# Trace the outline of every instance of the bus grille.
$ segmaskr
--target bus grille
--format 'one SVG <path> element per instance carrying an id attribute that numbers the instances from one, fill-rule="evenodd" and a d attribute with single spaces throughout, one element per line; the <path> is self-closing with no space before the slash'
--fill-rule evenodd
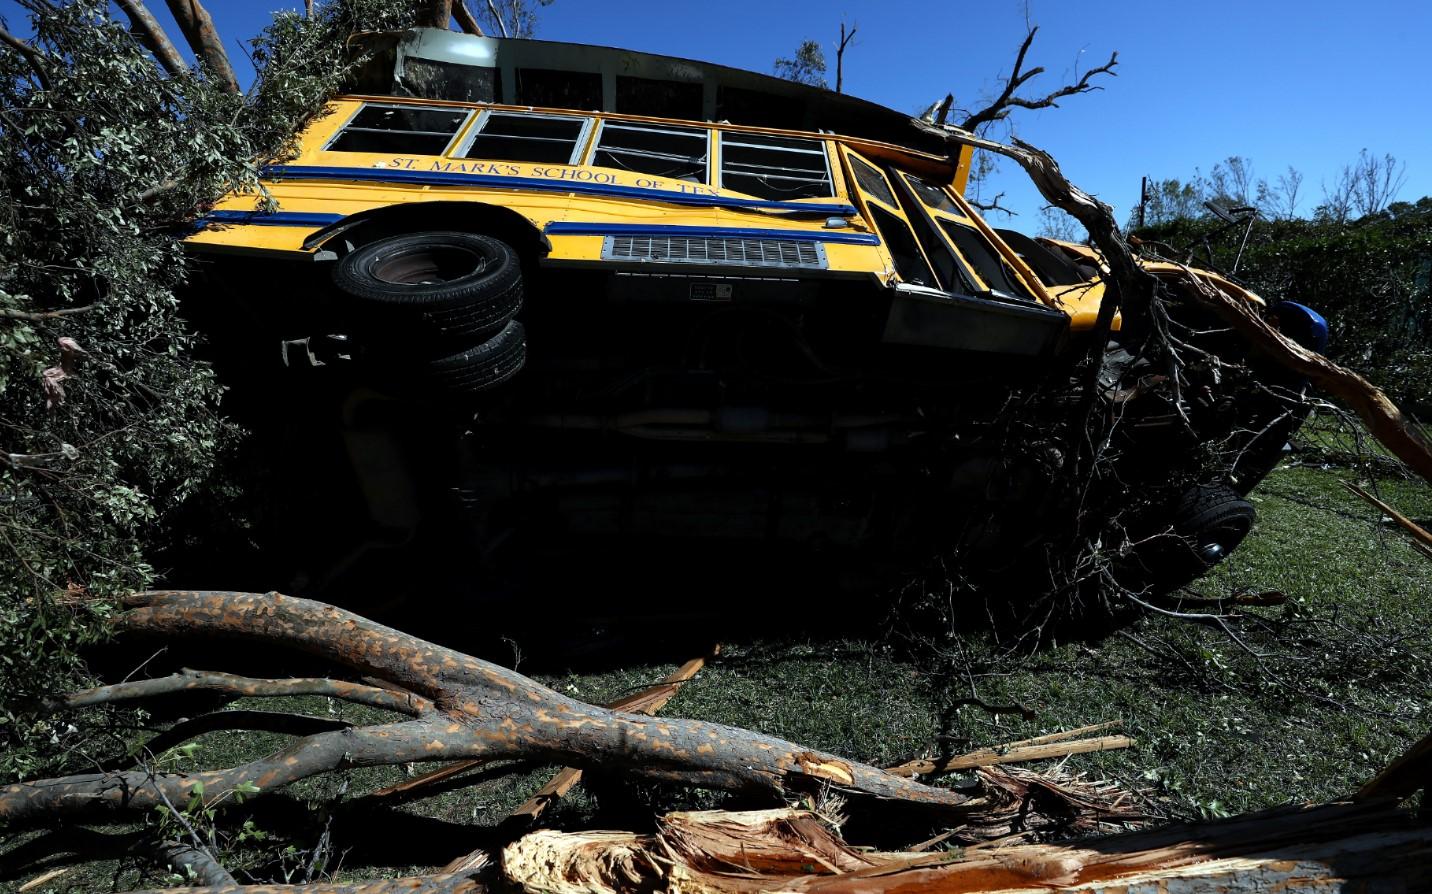
<path id="1" fill-rule="evenodd" d="M 823 246 L 817 243 L 788 240 L 641 236 L 608 236 L 604 238 L 603 260 L 625 260 L 679 264 L 693 264 L 792 269 L 825 269 L 827 264 Z"/>

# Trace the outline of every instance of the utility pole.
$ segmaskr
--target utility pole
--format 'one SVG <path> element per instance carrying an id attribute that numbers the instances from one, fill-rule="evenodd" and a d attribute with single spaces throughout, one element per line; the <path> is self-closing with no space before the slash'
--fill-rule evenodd
<path id="1" fill-rule="evenodd" d="M 1141 178 L 1141 193 L 1140 202 L 1138 206 L 1137 223 L 1138 228 L 1141 229 L 1145 226 L 1145 209 L 1148 198 L 1148 179 L 1146 175 Z"/>

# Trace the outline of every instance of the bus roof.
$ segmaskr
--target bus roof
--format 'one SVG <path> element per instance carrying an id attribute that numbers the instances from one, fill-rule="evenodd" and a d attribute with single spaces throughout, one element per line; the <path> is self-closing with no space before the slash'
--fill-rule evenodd
<path id="1" fill-rule="evenodd" d="M 481 37 L 440 29 L 421 28 L 398 32 L 369 33 L 354 38 L 354 48 L 367 56 L 346 88 L 349 93 L 594 111 L 694 121 L 719 122 L 773 129 L 831 133 L 889 144 L 947 159 L 952 175 L 958 159 L 949 158 L 949 147 L 942 140 L 913 126 L 911 116 L 853 96 L 766 75 L 710 63 L 607 47 L 537 40 Z"/>

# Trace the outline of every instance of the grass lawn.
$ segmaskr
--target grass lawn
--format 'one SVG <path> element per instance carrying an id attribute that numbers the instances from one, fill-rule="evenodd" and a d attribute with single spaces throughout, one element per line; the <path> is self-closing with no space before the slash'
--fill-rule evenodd
<path id="1" fill-rule="evenodd" d="M 1429 730 L 1423 707 L 1432 692 L 1427 612 L 1432 603 L 1432 563 L 1409 547 L 1403 534 L 1338 484 L 1348 470 L 1305 465 L 1280 468 L 1253 495 L 1260 517 L 1253 534 L 1225 564 L 1192 588 L 1205 597 L 1277 590 L 1287 598 L 1280 606 L 1237 609 L 1245 617 L 1227 631 L 1170 617 L 1150 616 L 1100 642 L 1059 644 L 1035 654 L 1007 654 L 978 631 L 955 636 L 917 658 L 890 637 L 769 638 L 732 645 L 673 700 L 663 713 L 742 725 L 877 764 L 988 745 L 1106 720 L 1119 720 L 1136 748 L 1069 758 L 1067 769 L 1149 790 L 1155 810 L 1170 816 L 1214 815 L 1346 794 Z M 226 824 L 236 867 L 285 867 L 301 879 L 312 846 L 327 826 L 334 848 L 328 867 L 342 879 L 425 870 L 481 843 L 481 828 L 493 825 L 544 782 L 551 770 L 532 767 L 402 804 L 397 813 L 339 812 L 328 826 L 328 805 L 340 792 L 347 803 L 424 767 L 371 769 L 302 784 L 277 808 L 254 803 Z M 548 823 L 574 827 L 637 821 L 653 809 L 726 803 L 714 794 L 647 790 L 597 778 L 548 815 Z M 560 667 L 522 668 L 558 689 L 590 701 L 605 701 L 657 680 L 675 665 L 642 665 L 599 673 L 564 673 Z M 122 890 L 141 883 L 132 859 L 121 855 L 75 868 L 32 891 Z M 178 765 L 222 766 L 276 747 L 283 737 L 248 733 L 214 733 L 201 738 L 193 756 L 175 756 Z M 376 718 L 366 709 L 315 698 L 236 704 L 232 707 L 297 710 L 361 722 Z M 1383 480 L 1382 497 L 1413 518 L 1432 518 L 1432 491 L 1423 484 Z M 972 695 L 989 705 L 1021 705 L 1033 719 L 968 703 Z M 32 833 L 0 848 L 12 858 L 39 839 Z M 0 876 L 7 891 L 38 873 Z M 243 843 L 235 842 L 242 818 L 251 823 Z M 278 833 L 294 835 L 292 851 Z"/>

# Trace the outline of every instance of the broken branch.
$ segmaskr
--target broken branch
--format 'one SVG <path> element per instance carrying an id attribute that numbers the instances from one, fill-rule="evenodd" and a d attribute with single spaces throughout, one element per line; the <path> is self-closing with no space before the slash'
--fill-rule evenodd
<path id="1" fill-rule="evenodd" d="M 1061 757 L 1077 754 L 1129 748 L 1137 741 L 1127 736 L 1117 735 L 1082 739 L 1069 742 L 1047 740 L 1038 744 L 983 749 L 940 761 L 919 758 L 887 769 L 890 774 L 906 777 L 947 773 L 961 770 Z"/>
<path id="2" fill-rule="evenodd" d="M 323 678 L 257 679 L 222 673 L 184 669 L 168 677 L 113 684 L 71 694 L 59 706 L 73 709 L 189 691 L 211 691 L 246 697 L 277 697 L 301 695 L 321 695 L 417 717 L 431 712 L 436 708 L 430 699 L 377 687 Z"/>
<path id="3" fill-rule="evenodd" d="M 1217 283 L 1185 269 L 1178 276 L 1169 276 L 1184 295 L 1214 313 L 1243 337 L 1251 347 L 1341 401 L 1356 413 L 1381 444 L 1426 481 L 1432 482 L 1432 441 L 1383 392 L 1362 376 L 1291 340 L 1255 312 L 1247 300 L 1230 294 Z"/>
<path id="4" fill-rule="evenodd" d="M 85 774 L 0 787 L 0 819 L 19 823 L 49 821 L 83 813 L 151 808 L 164 800 L 187 801 L 198 793 L 206 804 L 215 804 L 241 785 L 250 797 L 266 794 L 305 778 L 340 769 L 434 760 L 525 758 L 580 768 L 602 767 L 642 779 L 782 797 L 819 788 L 964 812 L 984 806 L 978 798 L 917 783 L 872 767 L 751 731 L 691 720 L 654 718 L 592 706 L 567 697 L 507 669 L 415 638 L 330 605 L 274 594 L 160 591 L 137 594 L 113 623 L 118 632 L 172 637 L 223 636 L 271 647 L 282 645 L 305 651 L 392 683 L 433 701 L 437 708 L 416 720 L 318 733 L 297 741 L 272 756 L 233 768 L 193 773 L 152 774 L 135 771 Z"/>
<path id="5" fill-rule="evenodd" d="M 1432 548 L 1432 533 L 1428 531 L 1383 501 L 1373 495 L 1360 486 L 1351 482 L 1343 481 L 1343 486 L 1350 491 L 1382 511 L 1414 538 L 1417 543 L 1427 548 Z"/>

